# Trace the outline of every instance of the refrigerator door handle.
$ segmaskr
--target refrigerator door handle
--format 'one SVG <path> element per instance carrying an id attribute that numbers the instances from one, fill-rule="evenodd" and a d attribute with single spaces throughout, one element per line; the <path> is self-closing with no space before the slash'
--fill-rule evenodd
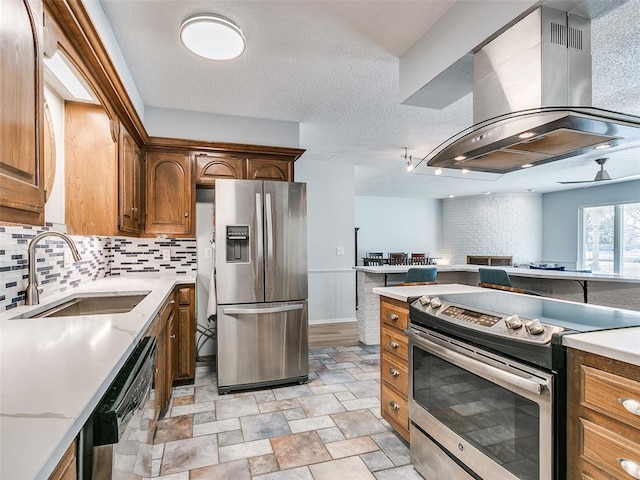
<path id="1" fill-rule="evenodd" d="M 258 314 L 277 313 L 291 311 L 300 310 L 304 308 L 304 304 L 297 304 L 293 305 L 289 305 L 270 307 L 257 308 L 253 307 L 233 307 L 223 308 L 223 314 L 228 315 L 249 315 Z"/>
<path id="2" fill-rule="evenodd" d="M 263 230 L 262 226 L 263 222 L 262 217 L 263 212 L 262 209 L 261 194 L 257 192 L 255 196 L 256 206 L 256 219 L 257 226 L 256 230 L 257 242 L 256 240 L 258 262 L 255 262 L 256 268 L 261 268 L 260 265 L 261 260 L 263 260 Z"/>
<path id="3" fill-rule="evenodd" d="M 273 217 L 271 195 L 272 194 L 266 193 L 265 198 L 266 231 L 266 246 L 265 269 L 265 289 L 273 290 L 274 287 L 273 282 L 275 281 L 274 272 L 274 249 L 273 226 Z M 267 294 L 266 298 L 270 298 L 270 294 Z"/>

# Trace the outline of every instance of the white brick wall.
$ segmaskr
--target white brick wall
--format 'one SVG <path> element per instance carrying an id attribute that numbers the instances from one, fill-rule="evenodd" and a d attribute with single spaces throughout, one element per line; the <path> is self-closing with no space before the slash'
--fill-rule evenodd
<path id="1" fill-rule="evenodd" d="M 542 257 L 542 194 L 494 194 L 469 197 L 446 199 L 442 200 L 442 257 L 451 264 L 466 264 L 466 255 L 483 255 L 512 256 L 514 263 L 540 262 Z"/>

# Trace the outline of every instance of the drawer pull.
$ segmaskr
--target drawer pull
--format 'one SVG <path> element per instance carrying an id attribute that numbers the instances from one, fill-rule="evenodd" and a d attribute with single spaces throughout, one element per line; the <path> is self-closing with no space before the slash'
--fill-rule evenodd
<path id="1" fill-rule="evenodd" d="M 389 344 L 392 348 L 396 349 L 400 346 L 399 345 L 397 342 L 391 340 L 390 339 Z"/>
<path id="2" fill-rule="evenodd" d="M 394 411 L 398 411 L 400 408 L 400 407 L 395 401 L 391 401 L 390 400 L 389 405 Z"/>
<path id="3" fill-rule="evenodd" d="M 400 373 L 399 371 L 393 368 L 389 368 L 389 373 L 394 377 L 398 377 Z"/>
<path id="4" fill-rule="evenodd" d="M 621 458 L 616 459 L 620 464 L 621 468 L 628 474 L 632 477 L 640 480 L 640 464 L 634 461 L 627 459 Z"/>
<path id="5" fill-rule="evenodd" d="M 389 318 L 393 321 L 397 321 L 399 318 L 400 317 L 396 314 L 392 314 L 394 313 L 390 314 L 389 313 Z"/>
<path id="6" fill-rule="evenodd" d="M 626 398 L 619 398 L 618 400 L 621 405 L 627 410 L 631 413 L 635 415 L 640 416 L 640 402 L 634 399 Z"/>

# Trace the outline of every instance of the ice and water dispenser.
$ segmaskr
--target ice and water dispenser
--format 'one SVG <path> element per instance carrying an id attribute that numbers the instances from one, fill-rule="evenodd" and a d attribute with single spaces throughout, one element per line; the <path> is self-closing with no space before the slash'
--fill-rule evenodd
<path id="1" fill-rule="evenodd" d="M 250 237 L 248 225 L 228 225 L 226 228 L 226 259 L 227 263 L 250 263 L 249 245 Z"/>

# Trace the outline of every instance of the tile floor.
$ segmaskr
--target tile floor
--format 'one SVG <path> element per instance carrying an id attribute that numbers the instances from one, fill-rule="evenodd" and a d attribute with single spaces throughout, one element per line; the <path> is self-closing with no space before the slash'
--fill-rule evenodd
<path id="1" fill-rule="evenodd" d="M 171 406 L 164 418 L 159 422 L 153 458 L 153 473 L 156 480 L 196 480 L 205 479 L 228 480 L 309 480 L 422 479 L 410 464 L 408 447 L 380 416 L 379 347 L 362 345 L 351 347 L 320 348 L 310 350 L 308 384 L 223 395 L 218 396 L 212 364 L 198 364 L 195 385 L 174 388 Z"/>

